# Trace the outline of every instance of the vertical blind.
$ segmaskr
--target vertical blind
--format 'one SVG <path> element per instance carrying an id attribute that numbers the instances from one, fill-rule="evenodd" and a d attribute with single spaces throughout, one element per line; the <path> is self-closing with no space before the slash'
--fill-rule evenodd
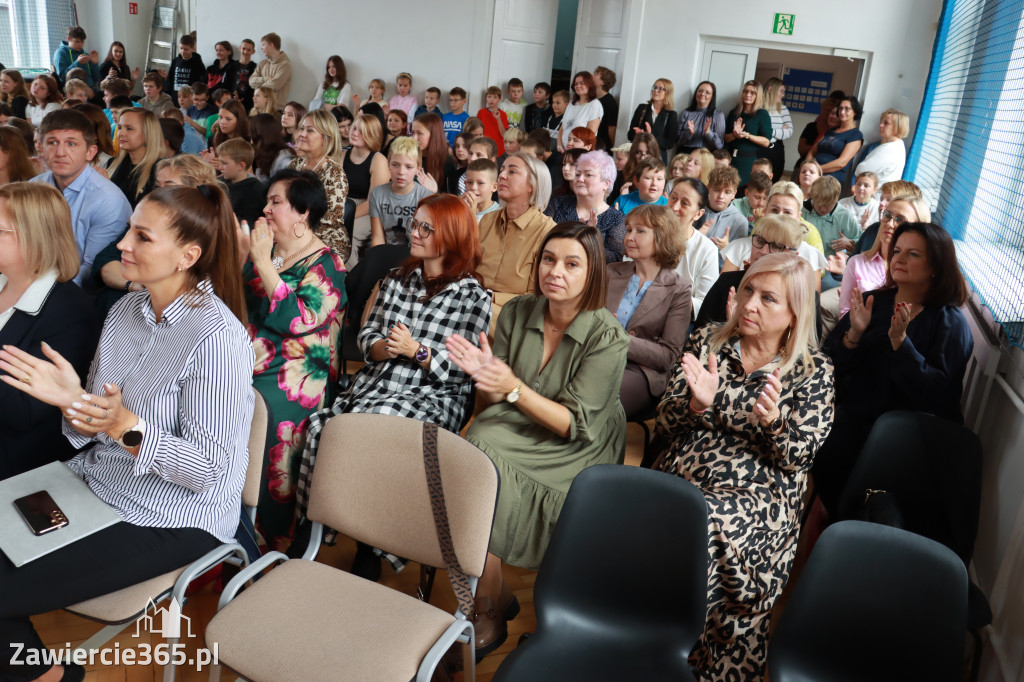
<path id="1" fill-rule="evenodd" d="M 17 68 L 29 71 L 50 68 L 53 52 L 67 36 L 67 28 L 77 24 L 74 2 L 70 0 L 0 0 L 0 62 L 9 68 Z"/>
<path id="2" fill-rule="evenodd" d="M 956 241 L 959 263 L 973 290 L 1005 331 L 1010 343 L 1020 346 L 1024 340 L 1024 24 L 1024 0 L 945 0 L 920 118 L 904 176 L 919 186 L 934 208 L 933 219 L 947 229 Z"/>

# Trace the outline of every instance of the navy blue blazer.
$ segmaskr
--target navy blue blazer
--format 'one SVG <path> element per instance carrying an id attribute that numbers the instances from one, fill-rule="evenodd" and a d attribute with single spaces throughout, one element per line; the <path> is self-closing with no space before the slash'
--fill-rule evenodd
<path id="1" fill-rule="evenodd" d="M 38 314 L 34 316 L 16 309 L 0 331 L 0 345 L 12 345 L 42 358 L 41 342 L 45 341 L 75 367 L 84 382 L 98 343 L 101 325 L 94 303 L 78 285 L 70 281 L 54 283 Z M 0 429 L 3 435 L 0 439 L 0 480 L 54 461 L 70 459 L 76 451 L 61 433 L 62 414 L 58 408 L 43 403 L 0 381 Z"/>

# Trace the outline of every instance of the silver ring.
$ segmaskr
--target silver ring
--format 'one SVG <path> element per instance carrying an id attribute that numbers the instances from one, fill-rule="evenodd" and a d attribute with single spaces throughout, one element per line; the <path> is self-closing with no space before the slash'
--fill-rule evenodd
<path id="1" fill-rule="evenodd" d="M 91 423 L 93 420 L 94 419 L 90 416 L 91 417 L 87 417 L 86 420 L 87 423 Z"/>
<path id="2" fill-rule="evenodd" d="M 464 353 L 459 352 L 459 359 L 463 359 L 464 357 Z"/>
<path id="3" fill-rule="evenodd" d="M 109 419 L 110 417 L 110 410 L 108 409 L 107 408 L 106 413 L 104 419 Z"/>

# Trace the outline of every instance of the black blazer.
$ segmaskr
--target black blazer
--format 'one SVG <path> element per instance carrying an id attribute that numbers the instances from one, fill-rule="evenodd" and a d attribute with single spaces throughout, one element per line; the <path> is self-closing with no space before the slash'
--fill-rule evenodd
<path id="1" fill-rule="evenodd" d="M 84 382 L 99 340 L 100 322 L 93 301 L 75 284 L 69 281 L 55 283 L 38 313 L 34 316 L 17 309 L 0 331 L 0 345 L 12 345 L 42 358 L 41 342 L 45 341 L 75 367 Z M 0 480 L 57 460 L 67 460 L 75 454 L 75 450 L 61 432 L 63 417 L 58 407 L 47 405 L 0 381 L 0 427 L 4 436 L 0 439 Z"/>
<path id="2" fill-rule="evenodd" d="M 636 134 L 633 129 L 638 127 L 643 131 L 645 122 L 651 125 L 651 133 L 656 139 L 660 148 L 662 161 L 668 164 L 668 155 L 677 142 L 679 133 L 678 128 L 678 114 L 675 110 L 662 109 L 654 119 L 653 110 L 649 103 L 642 103 L 637 107 L 632 118 L 627 135 L 628 140 L 632 142 Z"/>

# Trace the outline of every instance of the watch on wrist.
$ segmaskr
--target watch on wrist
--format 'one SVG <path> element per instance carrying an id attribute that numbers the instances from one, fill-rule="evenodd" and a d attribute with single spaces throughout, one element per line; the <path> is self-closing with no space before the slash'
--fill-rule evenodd
<path id="1" fill-rule="evenodd" d="M 414 358 L 417 363 L 422 363 L 426 361 L 430 356 L 430 352 L 428 348 L 421 343 L 414 354 Z"/>
<path id="2" fill-rule="evenodd" d="M 146 429 L 146 423 L 139 417 L 136 425 L 126 430 L 116 442 L 123 447 L 128 448 L 132 448 L 141 445 Z"/>
<path id="3" fill-rule="evenodd" d="M 783 418 L 781 414 L 768 426 L 767 430 L 772 434 L 779 434 L 783 430 L 785 423 Z"/>
<path id="4" fill-rule="evenodd" d="M 130 292 L 132 291 L 131 286 L 132 288 L 133 282 L 131 281 L 126 281 L 125 290 L 126 292 Z"/>
<path id="5" fill-rule="evenodd" d="M 521 392 L 522 382 L 518 380 L 516 385 L 511 392 L 510 392 L 505 396 L 505 400 L 510 403 L 514 404 L 518 401 L 521 396 Z"/>

